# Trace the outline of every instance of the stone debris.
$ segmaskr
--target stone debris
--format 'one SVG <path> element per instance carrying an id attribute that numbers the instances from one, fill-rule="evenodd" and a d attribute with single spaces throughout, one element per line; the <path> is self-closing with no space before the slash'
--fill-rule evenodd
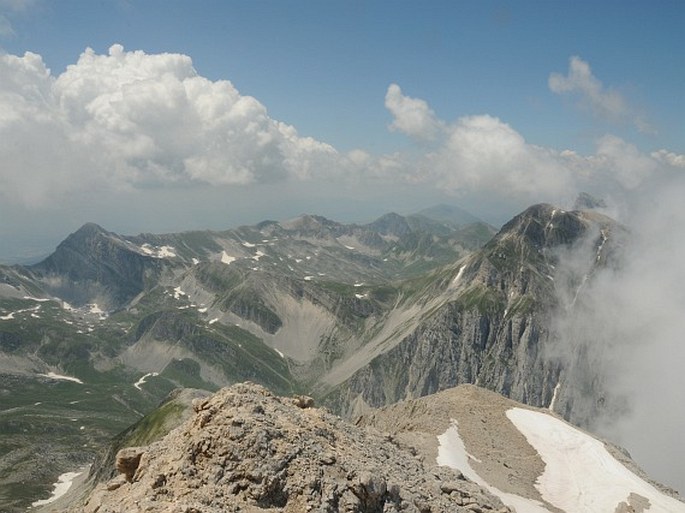
<path id="1" fill-rule="evenodd" d="M 211 398 L 195 401 L 193 416 L 163 439 L 148 446 L 123 449 L 117 456 L 117 467 L 123 474 L 96 487 L 78 510 L 87 513 L 143 512 L 160 513 L 278 512 L 417 513 L 462 512 L 504 513 L 511 511 L 487 491 L 450 469 L 433 465 L 414 455 L 406 447 L 375 430 L 356 427 L 300 398 L 278 398 L 259 385 L 244 383 L 221 390 Z"/>
<path id="2" fill-rule="evenodd" d="M 143 447 L 128 447 L 130 448 L 125 448 L 119 451 L 116 456 L 116 462 L 115 464 L 118 471 L 125 476 L 126 481 L 131 482 L 140 462 L 142 456 L 145 450 Z"/>

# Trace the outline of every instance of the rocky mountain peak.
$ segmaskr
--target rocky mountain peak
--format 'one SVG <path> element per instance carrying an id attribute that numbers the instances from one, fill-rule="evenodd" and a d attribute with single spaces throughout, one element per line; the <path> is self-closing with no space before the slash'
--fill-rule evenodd
<path id="1" fill-rule="evenodd" d="M 256 512 L 265 511 L 301 512 L 305 511 L 385 513 L 396 512 L 510 512 L 496 497 L 458 472 L 427 461 L 389 435 L 351 425 L 323 409 L 313 408 L 311 399 L 303 396 L 292 398 L 277 397 L 261 386 L 245 383 L 221 390 L 210 398 L 194 400 L 194 415 L 160 441 L 145 447 L 128 448 L 120 451 L 117 460 L 120 475 L 96 488 L 81 507 L 87 513 L 110 513 L 124 511 L 217 513 L 239 511 Z"/>
<path id="2" fill-rule="evenodd" d="M 393 235 L 399 237 L 406 235 L 411 232 L 411 228 L 404 217 L 396 213 L 392 212 L 382 216 L 366 226 L 367 227 L 383 235 Z"/>
<path id="3" fill-rule="evenodd" d="M 580 240 L 588 229 L 595 228 L 597 232 L 615 225 L 615 221 L 600 214 L 579 210 L 567 211 L 544 203 L 531 206 L 503 226 L 492 242 L 496 244 L 505 240 L 515 240 L 539 250 L 552 248 L 561 245 L 571 244 Z"/>
<path id="4" fill-rule="evenodd" d="M 67 301 L 72 305 L 79 306 L 88 303 L 97 303 L 110 309 L 119 307 L 142 291 L 146 272 L 154 270 L 157 266 L 153 259 L 139 252 L 136 247 L 116 234 L 108 232 L 95 223 L 87 223 L 60 243 L 54 252 L 43 261 L 28 268 L 49 293 Z"/>
<path id="5" fill-rule="evenodd" d="M 427 218 L 452 226 L 460 226 L 477 223 L 482 223 L 483 221 L 465 210 L 460 208 L 455 205 L 440 204 L 420 211 L 415 215 Z"/>
<path id="6" fill-rule="evenodd" d="M 318 215 L 305 214 L 291 220 L 282 222 L 281 226 L 286 229 L 301 232 L 321 232 L 334 227 L 339 224 L 326 218 Z"/>

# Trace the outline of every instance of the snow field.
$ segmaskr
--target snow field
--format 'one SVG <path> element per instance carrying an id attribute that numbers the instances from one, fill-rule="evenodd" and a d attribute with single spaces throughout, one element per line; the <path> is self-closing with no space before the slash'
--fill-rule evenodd
<path id="1" fill-rule="evenodd" d="M 539 454 L 546 465 L 545 470 L 537 481 L 536 487 L 546 501 L 568 513 L 613 513 L 622 502 L 628 503 L 631 493 L 647 498 L 651 506 L 645 511 L 657 513 L 685 513 L 685 504 L 664 494 L 629 470 L 609 453 L 602 442 L 551 415 L 522 408 L 513 408 L 506 412 L 507 416 Z"/>

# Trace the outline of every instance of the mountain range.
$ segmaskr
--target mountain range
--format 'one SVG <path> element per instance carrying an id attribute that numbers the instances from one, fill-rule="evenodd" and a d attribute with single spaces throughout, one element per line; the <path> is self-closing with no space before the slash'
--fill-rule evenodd
<path id="1" fill-rule="evenodd" d="M 266 386 L 275 394 L 307 394 L 332 411 L 349 419 L 371 414 L 377 408 L 470 383 L 531 406 L 550 409 L 577 425 L 591 429 L 595 418 L 623 407 L 620 398 L 611 396 L 581 348 L 560 355 L 554 317 L 583 307 L 583 296 L 597 269 L 620 264 L 620 249 L 629 231 L 592 209 L 567 211 L 540 203 L 525 210 L 498 230 L 457 209 L 441 206 L 408 217 L 390 213 L 369 224 L 342 224 L 319 216 L 305 215 L 283 222 L 268 221 L 223 232 L 198 231 L 173 234 L 121 236 L 89 223 L 65 239 L 47 259 L 30 266 L 0 266 L 0 392 L 3 398 L 0 429 L 5 434 L 0 453 L 0 509 L 20 510 L 48 491 L 58 475 L 90 462 L 112 437 L 140 419 L 178 386 L 214 391 L 246 379 Z M 571 267 L 565 264 L 564 252 L 573 249 L 579 256 Z"/>

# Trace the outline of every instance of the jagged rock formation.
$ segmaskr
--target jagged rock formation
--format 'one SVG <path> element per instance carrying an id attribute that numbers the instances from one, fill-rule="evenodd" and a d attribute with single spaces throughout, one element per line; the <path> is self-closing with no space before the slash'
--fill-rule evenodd
<path id="1" fill-rule="evenodd" d="M 278 511 L 298 513 L 303 511 L 385 513 L 402 511 L 428 513 L 453 512 L 509 512 L 499 500 L 455 471 L 438 467 L 430 460 L 412 455 L 406 447 L 387 435 L 353 426 L 324 410 L 311 407 L 307 400 L 275 397 L 262 386 L 247 383 L 225 388 L 210 398 L 195 400 L 193 416 L 163 439 L 146 447 L 125 450 L 118 455 L 125 475 L 98 485 L 82 505 L 69 505 L 66 510 L 89 513 L 140 512 L 200 512 L 204 513 Z M 139 459 L 134 471 L 129 467 Z"/>

